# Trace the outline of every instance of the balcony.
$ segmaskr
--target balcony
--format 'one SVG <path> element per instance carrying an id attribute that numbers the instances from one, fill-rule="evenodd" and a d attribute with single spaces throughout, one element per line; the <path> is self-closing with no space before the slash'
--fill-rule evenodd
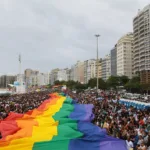
<path id="1" fill-rule="evenodd" d="M 138 44 L 134 44 L 134 45 L 133 49 L 134 47 L 134 51 L 139 49 L 139 45 Z"/>
<path id="2" fill-rule="evenodd" d="M 141 64 L 139 65 L 145 65 L 145 58 L 141 58 L 139 63 Z"/>
<path id="3" fill-rule="evenodd" d="M 134 54 L 135 61 L 138 57 L 139 59 L 139 53 L 138 53 Z"/>
<path id="4" fill-rule="evenodd" d="M 145 26 L 144 21 L 142 25 L 141 23 L 139 26 L 139 30 L 140 32 L 143 28 L 144 30 L 144 24 Z"/>
<path id="5" fill-rule="evenodd" d="M 139 62 L 136 63 L 135 61 L 134 66 L 135 67 L 139 67 Z"/>
<path id="6" fill-rule="evenodd" d="M 134 37 L 135 35 L 136 37 L 139 31 L 139 27 L 137 26 L 133 28 Z"/>
<path id="7" fill-rule="evenodd" d="M 135 54 L 137 55 L 134 55 L 134 61 L 138 61 L 139 59 L 139 54 Z"/>
<path id="8" fill-rule="evenodd" d="M 141 30 L 139 33 L 139 37 L 141 38 L 144 37 L 144 30 Z"/>
<path id="9" fill-rule="evenodd" d="M 139 65 L 134 65 L 134 70 L 139 70 Z"/>
<path id="10" fill-rule="evenodd" d="M 133 22 L 135 25 L 138 21 L 138 17 L 137 17 L 135 18 L 134 18 Z"/>
<path id="11" fill-rule="evenodd" d="M 139 55 L 141 56 L 139 57 L 141 61 L 142 60 L 145 59 L 145 54 L 141 54 L 143 55 Z"/>
<path id="12" fill-rule="evenodd" d="M 145 62 L 143 62 L 138 65 L 140 66 L 145 66 L 146 65 Z"/>
<path id="13" fill-rule="evenodd" d="M 139 33 L 138 29 L 136 32 L 134 30 L 134 38 L 137 37 L 138 37 Z"/>
<path id="14" fill-rule="evenodd" d="M 140 43 L 140 45 L 139 43 L 140 47 L 139 51 L 145 48 L 145 47 L 144 43 Z"/>
<path id="15" fill-rule="evenodd" d="M 150 61 L 150 53 L 145 53 L 146 59 L 149 59 Z"/>
<path id="16" fill-rule="evenodd" d="M 144 53 L 145 55 L 145 50 L 146 49 L 142 48 L 139 50 L 139 53 L 140 55 Z"/>
<path id="17" fill-rule="evenodd" d="M 139 21 L 138 23 L 140 24 L 144 23 L 144 14 L 142 14 L 139 18 L 138 22 Z"/>
<path id="18" fill-rule="evenodd" d="M 140 71 L 145 70 L 145 65 L 143 65 L 139 67 Z"/>
<path id="19" fill-rule="evenodd" d="M 140 49 L 141 47 L 144 48 L 145 48 L 145 40 L 142 38 L 139 42 Z"/>
<path id="20" fill-rule="evenodd" d="M 134 34 L 138 33 L 139 29 L 139 26 L 135 27 L 134 28 Z"/>
<path id="21" fill-rule="evenodd" d="M 139 42 L 143 41 L 144 39 L 145 41 L 145 36 L 143 35 L 140 39 L 139 37 Z"/>
<path id="22" fill-rule="evenodd" d="M 140 39 L 136 36 L 134 39 L 134 42 L 138 41 Z"/>
<path id="23" fill-rule="evenodd" d="M 139 42 L 137 41 L 133 43 L 135 44 L 133 45 L 139 45 Z"/>
<path id="24" fill-rule="evenodd" d="M 134 62 L 132 63 L 136 64 L 139 63 L 139 57 L 135 58 L 134 57 Z"/>
<path id="25" fill-rule="evenodd" d="M 134 61 L 137 61 L 139 58 L 139 53 L 135 55 L 134 56 Z"/>

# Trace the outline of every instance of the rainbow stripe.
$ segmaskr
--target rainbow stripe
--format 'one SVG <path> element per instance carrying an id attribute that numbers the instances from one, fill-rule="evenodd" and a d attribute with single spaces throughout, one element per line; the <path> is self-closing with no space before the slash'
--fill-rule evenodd
<path id="1" fill-rule="evenodd" d="M 92 112 L 93 105 L 87 105 L 75 104 L 72 99 L 61 95 L 55 94 L 51 94 L 51 98 L 43 102 L 43 103 L 40 107 L 29 112 L 23 115 L 22 114 L 10 113 L 8 117 L 3 121 L 0 122 L 0 131 L 3 137 L 0 141 L 0 150 L 60 150 L 110 150 L 108 149 L 115 150 L 127 150 L 126 146 L 125 141 L 113 138 L 106 135 L 106 131 L 90 123 L 94 116 Z"/>

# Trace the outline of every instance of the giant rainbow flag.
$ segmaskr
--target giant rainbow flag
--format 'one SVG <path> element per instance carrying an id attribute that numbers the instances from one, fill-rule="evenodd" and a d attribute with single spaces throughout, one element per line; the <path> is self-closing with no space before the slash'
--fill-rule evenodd
<path id="1" fill-rule="evenodd" d="M 89 122 L 94 118 L 92 111 L 94 105 L 86 105 L 78 104 L 74 103 L 72 99 L 58 94 L 51 94 L 49 99 L 43 102 L 39 108 L 30 111 L 25 114 L 21 114 L 11 113 L 9 115 L 5 120 L 0 122 L 0 131 L 3 137 L 0 141 L 0 150 L 127 150 L 125 141 L 113 138 L 107 135 L 105 130 L 98 127 Z"/>

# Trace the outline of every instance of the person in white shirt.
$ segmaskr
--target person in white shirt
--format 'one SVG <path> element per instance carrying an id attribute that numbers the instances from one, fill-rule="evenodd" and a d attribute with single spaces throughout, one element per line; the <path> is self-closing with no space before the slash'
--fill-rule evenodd
<path id="1" fill-rule="evenodd" d="M 147 150 L 147 147 L 143 144 L 145 143 L 141 143 L 141 145 L 136 149 L 139 150 Z"/>
<path id="2" fill-rule="evenodd" d="M 139 137 L 138 143 L 136 144 L 141 145 L 144 141 L 141 135 Z"/>
<path id="3" fill-rule="evenodd" d="M 126 141 L 127 146 L 128 150 L 132 149 L 134 146 L 132 141 L 131 140 L 129 136 Z"/>

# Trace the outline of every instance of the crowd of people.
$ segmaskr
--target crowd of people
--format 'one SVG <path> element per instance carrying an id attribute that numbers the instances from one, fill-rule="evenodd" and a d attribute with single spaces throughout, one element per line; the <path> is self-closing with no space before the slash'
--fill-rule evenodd
<path id="1" fill-rule="evenodd" d="M 86 104 L 91 104 L 91 102 L 94 106 L 94 108 L 93 112 L 95 116 L 93 123 L 102 128 L 106 129 L 108 134 L 114 137 L 119 138 L 125 140 L 127 144 L 129 149 L 140 150 L 150 150 L 150 110 L 137 110 L 136 108 L 130 107 L 126 107 L 126 106 L 119 103 L 120 97 L 121 96 L 116 94 L 118 93 L 113 94 L 115 93 L 110 92 L 106 94 L 105 92 L 100 92 L 98 96 L 96 92 L 90 91 L 86 91 L 88 92 L 84 92 L 77 94 L 73 94 L 72 97 L 77 100 L 78 100 L 79 103 Z M 100 96 L 102 99 L 96 98 Z"/>
<path id="2" fill-rule="evenodd" d="M 21 94 L 17 94 L 9 96 L 0 96 L 0 120 L 2 120 L 6 118 L 10 112 L 23 113 L 27 112 L 28 111 L 38 107 L 43 101 L 49 98 L 49 91 L 44 91 L 42 92 L 36 92 Z"/>
<path id="3" fill-rule="evenodd" d="M 131 106 L 132 107 L 127 107 L 124 105 L 119 103 L 120 97 L 120 95 L 114 92 L 107 92 L 107 93 L 103 91 L 99 92 L 99 94 L 98 95 L 96 91 L 92 91 L 88 90 L 90 91 L 86 91 L 78 93 L 78 94 L 70 92 L 68 94 L 79 103 L 84 104 L 93 104 L 94 108 L 93 112 L 95 116 L 93 123 L 102 128 L 105 128 L 108 134 L 114 137 L 119 138 L 125 140 L 127 144 L 129 149 L 140 150 L 150 150 L 150 110 L 147 109 L 143 110 L 139 110 Z M 35 92 L 23 94 L 19 94 L 8 96 L 3 97 L 5 96 L 0 97 L 0 120 L 2 120 L 6 118 L 10 112 L 23 113 L 38 107 L 43 101 L 49 98 L 49 91 L 44 91 L 42 92 Z"/>

